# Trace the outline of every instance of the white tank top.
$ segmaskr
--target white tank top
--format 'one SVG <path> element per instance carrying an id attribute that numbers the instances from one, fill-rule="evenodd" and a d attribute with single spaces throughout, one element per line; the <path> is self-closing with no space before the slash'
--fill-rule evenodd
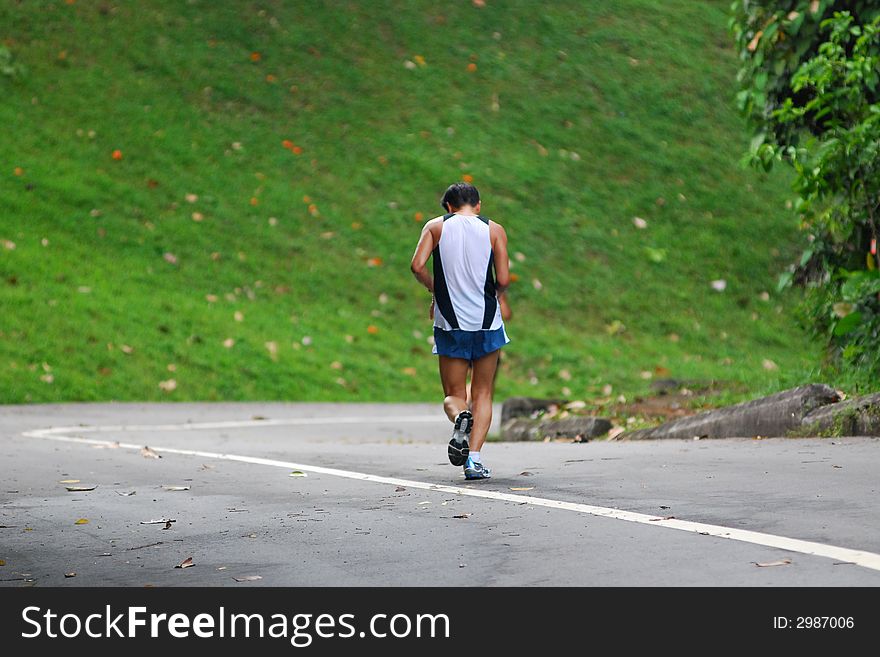
<path id="1" fill-rule="evenodd" d="M 485 330 L 495 330 L 503 326 L 500 309 L 497 299 L 494 275 L 494 261 L 490 235 L 489 220 L 481 216 L 449 214 L 444 216 L 440 240 L 433 252 L 434 289 L 435 293 L 434 326 L 444 330 L 459 329 L 470 331 Z"/>

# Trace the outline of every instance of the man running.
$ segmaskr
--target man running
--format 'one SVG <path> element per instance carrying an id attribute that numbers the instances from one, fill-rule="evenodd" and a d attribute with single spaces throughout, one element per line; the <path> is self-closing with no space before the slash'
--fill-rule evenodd
<path id="1" fill-rule="evenodd" d="M 445 396 L 444 409 L 454 428 L 448 451 L 450 463 L 463 466 L 466 479 L 487 479 L 492 473 L 481 461 L 481 449 L 491 424 L 493 388 L 500 348 L 509 342 L 504 328 L 498 296 L 506 291 L 510 281 L 506 234 L 503 226 L 480 215 L 481 202 L 478 190 L 470 184 L 456 183 L 448 188 L 440 201 L 447 214 L 428 221 L 423 228 L 411 265 L 412 274 L 433 294 L 429 314 L 434 320 L 434 353 L 439 356 L 439 370 Z M 467 376 L 470 365 L 473 369 L 471 385 L 472 411 L 468 409 Z M 433 277 L 427 272 L 426 263 L 433 255 Z"/>

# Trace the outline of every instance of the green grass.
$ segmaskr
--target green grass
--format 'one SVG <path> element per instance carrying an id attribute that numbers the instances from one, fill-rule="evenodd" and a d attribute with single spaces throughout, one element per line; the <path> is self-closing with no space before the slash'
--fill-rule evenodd
<path id="1" fill-rule="evenodd" d="M 497 393 L 595 398 L 606 383 L 630 397 L 647 389 L 642 371 L 679 378 L 726 381 L 747 396 L 817 380 L 820 352 L 791 319 L 797 292 L 776 295 L 774 280 L 798 250 L 801 237 L 784 202 L 793 196 L 783 171 L 765 177 L 737 166 L 748 139 L 733 105 L 736 63 L 726 28 L 727 1 L 489 2 L 481 9 L 465 1 L 212 2 L 173 0 L 109 3 L 58 0 L 0 5 L 0 40 L 27 69 L 20 82 L 0 76 L 0 119 L 5 127 L 0 162 L 0 238 L 16 245 L 0 249 L 0 403 L 88 400 L 430 400 L 440 395 L 435 359 L 430 353 L 426 295 L 407 270 L 422 222 L 441 212 L 437 201 L 445 186 L 468 173 L 483 193 L 483 213 L 507 226 L 517 279 L 510 292 L 514 313 Z M 714 278 L 728 281 L 724 293 L 710 289 Z M 281 145 L 285 139 L 303 149 L 299 156 Z M 178 385 L 169 393 L 157 384 L 170 378 Z M 635 215 L 649 222 L 645 231 L 632 225 Z M 265 343 L 277 343 L 275 360 Z"/>

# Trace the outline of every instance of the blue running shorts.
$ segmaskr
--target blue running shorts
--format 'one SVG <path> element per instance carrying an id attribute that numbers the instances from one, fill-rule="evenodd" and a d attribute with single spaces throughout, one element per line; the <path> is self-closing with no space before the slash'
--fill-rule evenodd
<path id="1" fill-rule="evenodd" d="M 495 330 L 484 330 L 470 331 L 458 329 L 444 330 L 438 327 L 434 327 L 434 337 L 435 343 L 431 353 L 444 356 L 474 361 L 501 348 L 510 341 L 503 326 Z"/>

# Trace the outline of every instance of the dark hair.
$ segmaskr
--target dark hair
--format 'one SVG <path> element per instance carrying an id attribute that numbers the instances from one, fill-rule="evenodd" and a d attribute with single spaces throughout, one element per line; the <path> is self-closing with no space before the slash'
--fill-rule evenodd
<path id="1" fill-rule="evenodd" d="M 447 188 L 441 199 L 441 205 L 444 211 L 449 211 L 448 204 L 455 208 L 460 208 L 466 205 L 475 206 L 480 202 L 480 194 L 476 187 L 468 183 L 460 182 L 451 185 Z"/>

